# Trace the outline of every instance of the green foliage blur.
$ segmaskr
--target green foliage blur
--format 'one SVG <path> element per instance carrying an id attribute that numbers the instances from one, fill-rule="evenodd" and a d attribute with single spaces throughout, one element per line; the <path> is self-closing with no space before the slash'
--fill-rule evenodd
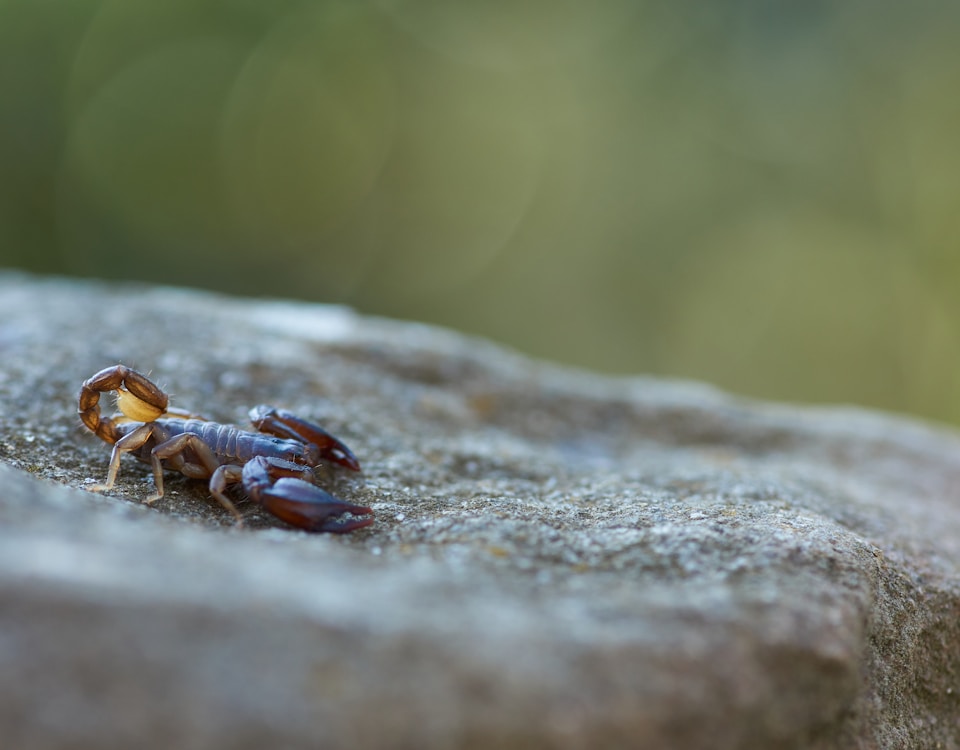
<path id="1" fill-rule="evenodd" d="M 801 401 L 851 402 L 960 422 L 960 2 L 698 0 L 541 1 L 307 0 L 0 0 L 0 265 L 44 272 L 170 283 L 238 293 L 344 303 L 371 313 L 436 322 L 491 337 L 535 355 L 606 371 L 692 377 L 749 395 Z"/>

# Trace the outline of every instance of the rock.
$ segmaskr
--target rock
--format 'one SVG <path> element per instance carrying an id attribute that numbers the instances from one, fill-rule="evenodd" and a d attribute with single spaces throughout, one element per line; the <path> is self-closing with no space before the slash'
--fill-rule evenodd
<path id="1" fill-rule="evenodd" d="M 812 409 L 751 402 L 700 385 L 643 378 L 608 378 L 536 362 L 482 341 L 422 325 L 365 318 L 343 308 L 223 297 L 178 289 L 112 285 L 0 275 L 0 733 L 5 748 L 168 747 L 838 748 L 960 747 L 960 438 L 955 432 L 849 408 Z M 342 498 L 375 507 L 377 524 L 347 536 L 313 535 L 289 529 L 246 502 L 247 529 L 237 529 L 199 482 L 169 474 L 168 496 L 151 508 L 139 503 L 151 490 L 150 468 L 127 457 L 115 491 L 102 496 L 83 489 L 104 479 L 110 449 L 78 425 L 75 398 L 81 380 L 118 360 L 152 374 L 179 405 L 227 422 L 243 422 L 248 406 L 268 401 L 323 423 L 355 450 L 365 469 L 361 478 L 321 468 L 322 483 Z"/>

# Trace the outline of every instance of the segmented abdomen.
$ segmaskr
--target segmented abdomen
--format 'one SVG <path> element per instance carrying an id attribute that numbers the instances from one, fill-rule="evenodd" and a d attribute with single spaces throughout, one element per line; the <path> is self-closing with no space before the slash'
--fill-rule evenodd
<path id="1" fill-rule="evenodd" d="M 244 430 L 231 426 L 209 421 L 197 420 L 164 419 L 158 420 L 171 437 L 183 433 L 191 433 L 200 437 L 224 463 L 244 464 L 255 456 L 275 457 L 294 460 L 303 454 L 303 446 L 298 442 Z"/>

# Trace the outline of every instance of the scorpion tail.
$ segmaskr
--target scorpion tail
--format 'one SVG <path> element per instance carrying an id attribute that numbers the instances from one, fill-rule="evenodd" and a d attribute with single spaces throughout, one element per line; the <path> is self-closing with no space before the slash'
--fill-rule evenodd
<path id="1" fill-rule="evenodd" d="M 271 487 L 260 490 L 256 499 L 266 511 L 295 527 L 312 532 L 323 532 L 344 533 L 371 525 L 374 521 L 372 508 L 355 505 L 339 499 L 307 481 L 288 477 L 278 479 Z M 343 518 L 347 513 L 353 518 Z"/>

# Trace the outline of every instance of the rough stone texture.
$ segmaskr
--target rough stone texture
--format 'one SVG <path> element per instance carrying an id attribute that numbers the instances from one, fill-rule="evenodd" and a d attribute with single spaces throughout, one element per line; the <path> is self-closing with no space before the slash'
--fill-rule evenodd
<path id="1" fill-rule="evenodd" d="M 175 289 L 102 285 L 7 274 L 0 276 L 0 733 L 3 748 L 503 747 L 786 748 L 960 747 L 960 440 L 957 433 L 854 409 L 804 409 L 739 400 L 705 386 L 644 378 L 612 379 L 534 362 L 482 341 L 425 326 L 364 318 L 342 308 L 237 299 Z M 105 476 L 109 449 L 79 426 L 74 398 L 82 379 L 117 360 L 152 373 L 179 404 L 224 421 L 243 422 L 248 406 L 267 401 L 323 422 L 355 450 L 366 469 L 362 477 L 321 470 L 325 484 L 341 496 L 376 508 L 377 525 L 342 538 L 293 532 L 244 503 L 250 527 L 239 531 L 199 483 L 170 475 L 170 496 L 150 509 L 138 503 L 151 489 L 148 467 L 126 458 L 117 491 L 102 497 L 82 489 Z"/>

